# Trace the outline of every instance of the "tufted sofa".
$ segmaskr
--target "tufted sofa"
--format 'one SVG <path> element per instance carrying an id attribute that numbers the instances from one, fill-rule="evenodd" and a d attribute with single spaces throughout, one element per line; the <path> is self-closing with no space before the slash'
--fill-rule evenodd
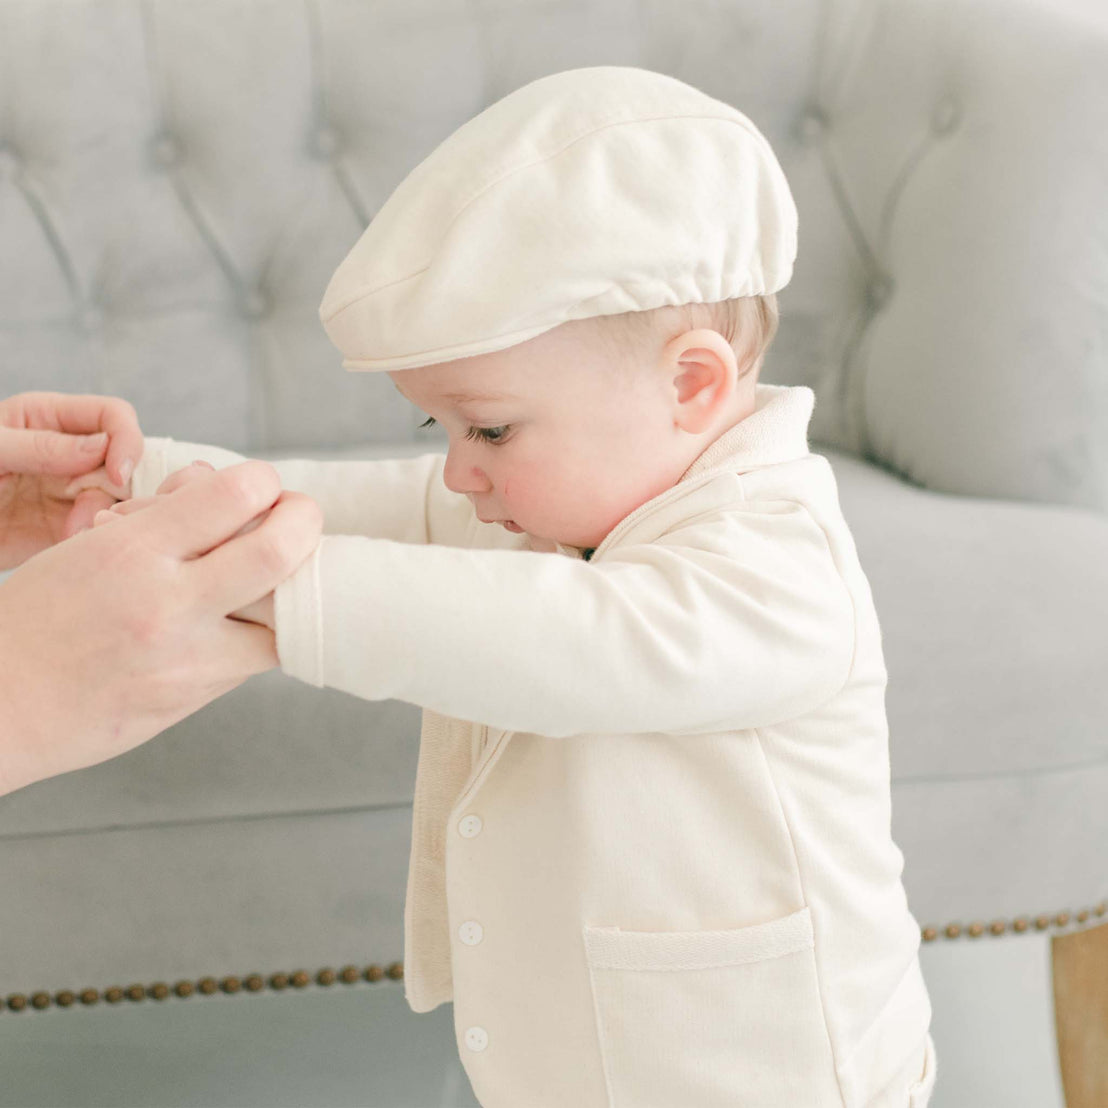
<path id="1" fill-rule="evenodd" d="M 774 144 L 800 207 L 800 252 L 762 380 L 811 386 L 818 394 L 810 440 L 831 462 L 882 623 L 887 665 L 894 831 L 932 998 L 939 1073 L 933 1108 L 1105 1108 L 1108 1088 L 1108 256 L 1108 9 L 1096 0 L 99 0 L 0 0 L 0 383 L 5 394 L 37 389 L 122 395 L 137 407 L 146 433 L 225 446 L 258 457 L 391 457 L 444 448 L 382 375 L 342 372 L 316 313 L 328 276 L 399 180 L 454 128 L 512 89 L 554 70 L 597 64 L 634 64 L 672 74 L 747 111 Z M 307 687 L 271 671 L 124 757 L 0 797 L 0 1104 L 350 1104 L 391 1108 L 475 1105 L 458 1063 L 449 1006 L 417 1018 L 402 1001 L 403 913 L 419 708 Z"/>

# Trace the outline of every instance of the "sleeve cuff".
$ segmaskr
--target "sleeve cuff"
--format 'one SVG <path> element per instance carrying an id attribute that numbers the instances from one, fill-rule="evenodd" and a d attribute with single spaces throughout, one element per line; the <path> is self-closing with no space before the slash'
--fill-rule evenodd
<path id="1" fill-rule="evenodd" d="M 324 687 L 322 605 L 319 570 L 323 543 L 328 539 L 324 535 L 313 552 L 297 570 L 274 590 L 274 615 L 276 647 L 282 672 L 317 687 Z"/>
<path id="2" fill-rule="evenodd" d="M 133 498 L 142 498 L 154 496 L 158 488 L 168 475 L 168 447 L 174 440 L 170 438 L 158 437 L 145 437 L 143 454 L 136 467 L 131 479 L 131 494 Z"/>

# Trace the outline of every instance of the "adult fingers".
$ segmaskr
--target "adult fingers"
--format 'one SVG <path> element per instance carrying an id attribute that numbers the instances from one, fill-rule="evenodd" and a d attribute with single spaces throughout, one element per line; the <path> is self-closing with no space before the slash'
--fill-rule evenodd
<path id="1" fill-rule="evenodd" d="M 128 522 L 128 527 L 134 527 L 150 545 L 183 560 L 202 554 L 218 546 L 236 533 L 243 525 L 276 502 L 281 492 L 280 479 L 276 471 L 268 462 L 249 460 L 212 472 L 204 473 L 168 494 L 154 497 L 151 505 Z"/>
<path id="2" fill-rule="evenodd" d="M 256 528 L 237 536 L 190 564 L 189 572 L 199 580 L 201 593 L 221 613 L 235 612 L 265 595 L 294 573 L 317 547 L 322 531 L 323 515 L 318 503 L 305 494 L 286 490 Z"/>
<path id="3" fill-rule="evenodd" d="M 108 436 L 102 433 L 98 435 L 72 435 L 49 430 L 35 430 L 20 428 L 0 427 L 0 472 L 64 476 L 85 472 L 102 464 L 108 445 Z"/>
<path id="4" fill-rule="evenodd" d="M 62 432 L 77 437 L 105 431 L 109 437 L 106 462 L 112 481 L 125 486 L 134 467 L 143 455 L 144 441 L 134 407 L 128 402 L 120 398 L 83 394 L 70 394 L 38 391 L 23 393 L 6 399 L 0 406 L 0 423 L 8 428 Z M 76 469 L 43 472 L 79 473 L 88 467 Z M 97 464 L 105 460 L 102 452 Z"/>

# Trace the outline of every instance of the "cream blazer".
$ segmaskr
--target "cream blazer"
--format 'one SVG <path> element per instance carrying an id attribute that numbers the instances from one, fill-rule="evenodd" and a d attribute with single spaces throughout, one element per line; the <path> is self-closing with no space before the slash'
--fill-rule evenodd
<path id="1" fill-rule="evenodd" d="M 325 511 L 324 535 L 313 555 L 275 591 L 275 629 L 281 669 L 290 676 L 373 700 L 395 698 L 423 707 L 404 924 L 406 998 L 416 1013 L 452 1000 L 459 1053 L 479 1102 L 494 1108 L 923 1108 L 934 1080 L 931 1008 L 918 958 L 920 932 L 901 883 L 903 856 L 891 837 L 886 681 L 878 620 L 828 461 L 806 445 L 815 394 L 807 387 L 758 384 L 755 411 L 711 444 L 676 484 L 625 517 L 592 553 L 556 544 L 547 547 L 477 519 L 469 499 L 444 487 L 442 453 L 397 460 L 276 462 L 284 486 L 311 494 Z M 133 493 L 150 496 L 167 474 L 199 456 L 219 468 L 243 459 L 221 448 L 148 437 Z"/>

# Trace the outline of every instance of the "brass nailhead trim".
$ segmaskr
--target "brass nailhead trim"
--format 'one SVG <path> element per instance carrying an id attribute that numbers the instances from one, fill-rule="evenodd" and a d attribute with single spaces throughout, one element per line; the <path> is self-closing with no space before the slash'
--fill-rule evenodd
<path id="1" fill-rule="evenodd" d="M 119 1004 L 125 999 L 138 1003 L 146 998 L 165 1001 L 171 994 L 185 999 L 195 994 L 210 995 L 220 992 L 231 994 L 244 990 L 255 993 L 264 990 L 267 984 L 273 991 L 280 991 L 290 986 L 301 989 L 314 982 L 326 988 L 340 981 L 348 986 L 362 980 L 375 983 L 386 977 L 395 980 L 403 979 L 403 962 L 395 962 L 385 966 L 371 964 L 362 969 L 350 963 L 338 971 L 326 966 L 313 976 L 303 969 L 292 973 L 276 972 L 267 979 L 261 974 L 253 973 L 243 978 L 231 975 L 218 979 L 208 976 L 195 981 L 179 980 L 171 988 L 166 982 L 157 982 L 147 986 L 136 983 L 126 987 L 112 986 L 100 991 L 94 988 L 86 988 L 77 993 L 71 990 L 60 990 L 52 997 L 48 992 L 38 991 L 31 994 L 10 994 L 6 997 L 0 996 L 0 1011 L 23 1012 L 28 1006 L 41 1010 L 49 1007 L 52 1002 L 59 1008 L 70 1008 L 79 1000 L 82 1005 L 93 1006 L 102 999 L 109 1004 Z"/>
<path id="2" fill-rule="evenodd" d="M 180 980 L 171 988 L 161 981 L 150 985 L 133 984 L 125 988 L 112 986 L 100 992 L 93 988 L 85 988 L 76 994 L 70 990 L 61 990 L 52 997 L 45 991 L 33 992 L 29 998 L 23 994 L 10 994 L 5 998 L 0 997 L 0 1011 L 23 1012 L 29 1005 L 40 1010 L 50 1007 L 52 998 L 57 1007 L 71 1008 L 77 999 L 85 1006 L 95 1005 L 101 999 L 110 1004 L 119 1004 L 125 997 L 136 1003 L 148 997 L 162 1001 L 172 993 L 179 998 L 188 998 L 195 992 L 209 996 L 221 990 L 230 995 L 243 989 L 256 993 L 262 991 L 267 984 L 274 991 L 282 991 L 290 985 L 299 989 L 307 987 L 313 979 L 304 969 L 290 973 L 278 972 L 270 975 L 267 981 L 262 975 L 254 973 L 242 978 L 231 975 L 219 980 L 213 977 L 204 977 L 195 982 Z M 1108 914 L 1108 901 L 1102 901 L 1090 909 L 1083 908 L 1074 913 L 1064 910 L 1051 915 L 1041 914 L 1031 919 L 1023 915 L 1009 922 L 1000 918 L 989 923 L 974 921 L 964 928 L 959 922 L 952 922 L 940 928 L 929 924 L 920 930 L 923 942 L 933 942 L 942 934 L 950 940 L 964 935 L 974 939 L 987 932 L 997 937 L 1008 932 L 1025 933 L 1033 923 L 1037 931 L 1044 931 L 1052 925 L 1065 928 L 1071 921 L 1084 925 L 1092 916 L 1100 918 Z M 360 971 L 356 965 L 347 965 L 337 972 L 328 966 L 320 970 L 313 976 L 318 986 L 329 987 L 337 981 L 352 985 L 360 979 L 376 983 L 386 976 L 393 980 L 403 979 L 403 962 L 393 962 L 383 969 L 379 964 L 371 964 Z"/>
<path id="3" fill-rule="evenodd" d="M 923 942 L 934 942 L 941 934 L 950 940 L 964 935 L 973 938 L 979 937 L 987 931 L 995 936 L 1003 935 L 1010 929 L 1017 933 L 1024 933 L 1033 925 L 1036 930 L 1045 931 L 1053 924 L 1061 929 L 1073 921 L 1083 925 L 1091 916 L 1102 917 L 1108 914 L 1108 901 L 1102 901 L 1091 909 L 1081 909 L 1075 913 L 1065 910 L 1053 914 L 1041 914 L 1033 918 L 1021 915 L 1010 922 L 999 918 L 988 924 L 981 921 L 974 921 L 965 926 L 958 922 L 952 922 L 940 928 L 933 925 L 922 927 L 921 934 Z"/>

